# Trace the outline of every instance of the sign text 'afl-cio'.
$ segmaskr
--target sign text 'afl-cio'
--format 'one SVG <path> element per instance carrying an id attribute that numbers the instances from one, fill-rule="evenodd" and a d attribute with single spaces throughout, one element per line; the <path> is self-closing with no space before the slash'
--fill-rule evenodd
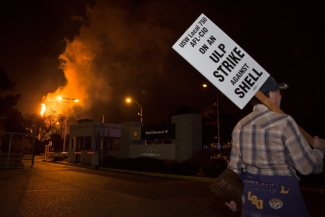
<path id="1" fill-rule="evenodd" d="M 241 109 L 246 105 L 259 89 L 270 75 L 251 57 L 238 45 L 217 26 L 203 14 L 202 14 L 172 47 L 174 49 L 215 86 Z"/>

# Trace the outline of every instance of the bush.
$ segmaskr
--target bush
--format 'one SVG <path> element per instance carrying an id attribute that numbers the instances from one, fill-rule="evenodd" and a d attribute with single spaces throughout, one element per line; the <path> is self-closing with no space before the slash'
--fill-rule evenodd
<path id="1" fill-rule="evenodd" d="M 204 176 L 208 177 L 212 177 L 215 178 L 219 176 L 227 167 L 227 161 L 221 157 L 217 157 L 219 158 L 212 158 L 210 159 L 208 164 L 207 167 L 203 168 Z"/>
<path id="2" fill-rule="evenodd" d="M 222 151 L 214 149 L 203 149 L 201 150 L 195 151 L 191 156 L 190 160 L 193 168 L 197 171 L 197 175 L 199 176 L 212 177 L 217 177 L 226 169 L 229 162 L 229 153 Z"/>
<path id="3" fill-rule="evenodd" d="M 163 161 L 158 159 L 145 157 L 135 158 L 123 158 L 105 157 L 103 163 L 104 166 L 107 167 L 119 169 L 134 170 L 148 172 L 161 172 L 163 169 Z"/>
<path id="4" fill-rule="evenodd" d="M 173 160 L 163 160 L 164 164 L 163 167 L 162 172 L 168 174 L 184 175 L 188 175 L 190 176 L 195 175 L 195 171 L 192 166 L 190 160 L 181 161 Z"/>

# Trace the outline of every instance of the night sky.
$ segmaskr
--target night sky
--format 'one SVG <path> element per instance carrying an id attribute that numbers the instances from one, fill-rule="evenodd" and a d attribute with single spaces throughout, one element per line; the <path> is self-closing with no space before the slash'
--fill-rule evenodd
<path id="1" fill-rule="evenodd" d="M 312 136 L 317 135 L 325 139 L 324 71 L 325 47 L 324 15 L 325 8 L 321 1 L 307 1 L 291 3 L 269 1 L 266 3 L 261 1 L 232 3 L 227 1 L 171 0 L 117 0 L 108 1 L 100 0 L 32 0 L 26 1 L 0 0 L 0 66 L 17 84 L 14 93 L 21 94 L 21 99 L 17 107 L 23 113 L 39 113 L 41 108 L 40 104 L 45 103 L 48 109 L 65 114 L 66 104 L 57 102 L 57 96 L 80 99 L 79 104 L 70 103 L 77 118 L 88 118 L 100 121 L 105 115 L 105 122 L 120 124 L 121 122 L 137 120 L 138 107 L 135 103 L 125 104 L 125 97 L 131 97 L 143 107 L 143 120 L 145 124 L 159 124 L 168 121 L 167 117 L 179 107 L 188 106 L 204 116 L 211 111 L 216 98 L 212 89 L 203 89 L 202 84 L 208 81 L 171 47 L 202 13 L 217 25 L 279 82 L 286 82 L 289 86 L 283 97 L 281 109 L 292 116 L 300 126 Z M 238 119 L 249 113 L 252 108 L 249 103 L 242 111 L 219 92 L 219 105 L 225 107 Z"/>

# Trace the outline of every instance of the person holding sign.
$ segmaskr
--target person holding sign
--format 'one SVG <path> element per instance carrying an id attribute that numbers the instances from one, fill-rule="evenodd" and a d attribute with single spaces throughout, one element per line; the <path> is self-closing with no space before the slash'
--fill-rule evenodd
<path id="1" fill-rule="evenodd" d="M 293 118 L 286 114 L 282 114 L 271 111 L 256 98 L 250 100 L 254 106 L 253 111 L 237 123 L 232 134 L 232 142 L 235 147 L 231 150 L 229 168 L 239 175 L 244 187 L 242 198 L 242 216 L 308 216 L 304 202 L 299 187 L 299 178 L 296 173 L 296 171 L 303 175 L 308 175 L 314 173 L 321 173 L 323 170 L 323 160 L 325 149 L 325 140 L 314 136 L 313 149 L 312 149 L 299 130 L 298 126 Z M 272 77 L 269 77 L 259 90 L 279 108 L 282 98 L 280 90 L 286 89 L 289 85 L 276 83 Z M 234 200 L 225 204 L 233 211 L 237 211 L 237 206 Z"/>

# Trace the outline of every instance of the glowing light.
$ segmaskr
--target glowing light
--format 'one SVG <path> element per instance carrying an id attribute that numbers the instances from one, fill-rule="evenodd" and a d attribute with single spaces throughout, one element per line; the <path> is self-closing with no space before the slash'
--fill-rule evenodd
<path id="1" fill-rule="evenodd" d="M 69 100 L 73 100 L 75 102 L 79 102 L 79 100 L 74 98 L 68 98 L 60 96 L 56 98 L 59 100 L 66 99 L 67 99 L 69 103 Z"/>
<path id="2" fill-rule="evenodd" d="M 129 103 L 133 102 L 137 104 L 138 105 L 140 109 L 140 113 L 138 113 L 138 115 L 140 118 L 140 122 L 142 122 L 142 118 L 143 114 L 142 112 L 142 108 L 139 103 L 135 101 L 130 98 L 126 98 L 126 102 Z"/>
<path id="3" fill-rule="evenodd" d="M 41 116 L 43 116 L 45 112 L 46 108 L 46 104 L 41 104 L 42 106 L 41 113 L 40 111 Z"/>

